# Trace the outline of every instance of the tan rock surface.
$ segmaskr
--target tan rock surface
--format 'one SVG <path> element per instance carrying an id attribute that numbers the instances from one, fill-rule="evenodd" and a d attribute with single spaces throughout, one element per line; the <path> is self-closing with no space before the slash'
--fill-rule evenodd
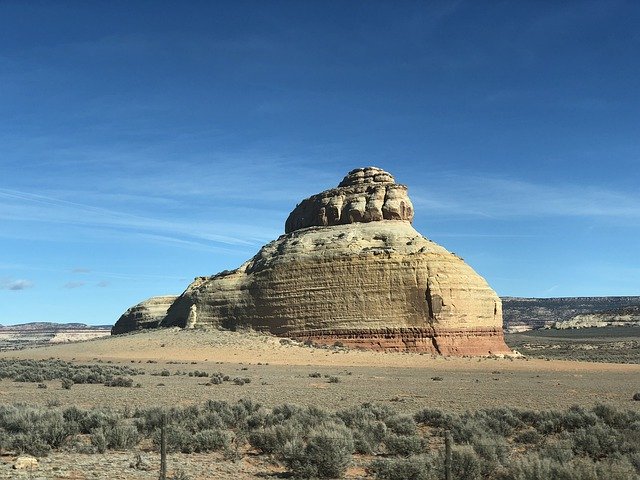
<path id="1" fill-rule="evenodd" d="M 144 328 L 176 326 L 186 328 L 209 326 L 228 328 L 248 327 L 280 335 L 327 344 L 340 343 L 344 345 L 369 349 L 413 351 L 449 355 L 481 355 L 510 353 L 503 339 L 501 301 L 487 283 L 460 258 L 419 234 L 411 225 L 413 208 L 405 186 L 397 184 L 390 174 L 378 168 L 368 167 L 351 171 L 336 188 L 312 196 L 300 203 L 288 217 L 284 235 L 266 245 L 251 259 L 235 270 L 222 272 L 212 277 L 198 277 L 164 314 L 163 310 L 172 297 L 154 298 L 129 309 L 113 327 L 113 334 Z"/>
<path id="2" fill-rule="evenodd" d="M 476 274 L 463 260 L 419 234 L 411 225 L 413 209 L 404 186 L 395 184 L 392 175 L 377 168 L 370 167 L 351 171 L 338 187 L 310 197 L 297 206 L 287 219 L 286 234 L 263 247 L 256 256 L 235 270 L 196 279 L 170 308 L 160 326 L 194 327 L 198 325 L 219 326 L 232 329 L 245 326 L 279 335 L 311 340 L 318 343 L 341 343 L 348 346 L 382 350 L 405 350 L 451 355 L 484 355 L 510 352 L 503 339 L 501 301 L 483 278 Z"/>
<path id="3" fill-rule="evenodd" d="M 190 312 L 196 305 L 198 324 L 228 327 L 247 326 L 281 335 L 328 343 L 340 342 L 346 345 L 377 349 L 408 350 L 447 354 L 484 354 L 509 352 L 502 338 L 501 302 L 482 277 L 478 276 L 463 260 L 422 236 L 407 221 L 385 221 L 318 228 L 312 227 L 285 235 L 263 247 L 255 257 L 235 271 L 196 279 L 170 309 L 163 325 L 185 326 Z"/>
<path id="4" fill-rule="evenodd" d="M 142 329 L 154 328 L 158 326 L 160 321 L 164 318 L 170 305 L 176 300 L 177 296 L 173 295 L 160 296 L 152 297 L 128 309 L 118 320 L 112 329 L 111 334 L 119 334 Z"/>
<path id="5" fill-rule="evenodd" d="M 394 178 L 388 173 L 376 167 L 368 167 L 352 170 L 342 181 L 337 188 L 331 189 L 305 199 L 290 214 L 285 224 L 285 232 L 289 233 L 295 230 L 312 226 L 325 226 L 388 220 L 413 220 L 413 206 L 407 194 L 407 186 L 396 184 Z"/>

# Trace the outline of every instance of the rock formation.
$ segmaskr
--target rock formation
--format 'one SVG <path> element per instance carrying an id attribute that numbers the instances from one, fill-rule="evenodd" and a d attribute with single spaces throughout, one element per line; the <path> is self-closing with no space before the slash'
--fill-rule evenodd
<path id="1" fill-rule="evenodd" d="M 164 319 L 171 304 L 176 300 L 177 296 L 165 295 L 167 296 L 160 296 L 152 297 L 128 309 L 118 320 L 111 330 L 112 335 L 143 329 L 155 328 L 159 326 L 160 321 Z"/>
<path id="2" fill-rule="evenodd" d="M 314 342 L 380 350 L 405 350 L 451 355 L 477 355 L 509 353 L 503 339 L 501 301 L 487 283 L 460 258 L 419 234 L 412 226 L 413 208 L 405 186 L 396 184 L 392 176 L 381 169 L 370 167 L 351 171 L 338 187 L 310 197 L 299 204 L 287 218 L 284 235 L 266 245 L 251 259 L 235 270 L 223 272 L 211 277 L 198 277 L 170 306 L 160 326 L 190 327 L 204 325 L 228 328 L 247 327 Z M 114 333 L 155 325 L 157 316 L 147 321 L 136 315 L 142 309 L 142 304 L 125 313 L 114 329 Z"/>

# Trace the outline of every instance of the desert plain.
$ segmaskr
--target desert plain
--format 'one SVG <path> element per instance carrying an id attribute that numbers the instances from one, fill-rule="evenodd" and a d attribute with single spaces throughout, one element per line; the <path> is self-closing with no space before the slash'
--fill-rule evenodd
<path id="1" fill-rule="evenodd" d="M 128 411 L 153 407 L 183 408 L 211 401 L 227 401 L 230 405 L 247 398 L 269 409 L 286 403 L 337 411 L 367 403 L 386 406 L 398 413 L 412 415 L 425 408 L 460 414 L 488 409 L 510 408 L 522 410 L 565 410 L 573 406 L 589 409 L 602 404 L 624 411 L 640 412 L 640 402 L 632 400 L 640 382 L 640 364 L 575 361 L 527 357 L 447 357 L 416 353 L 380 352 L 349 349 L 340 346 L 318 347 L 253 331 L 233 332 L 215 329 L 186 330 L 170 328 L 2 353 L 0 358 L 42 360 L 58 359 L 78 365 L 128 366 L 140 370 L 133 378 L 136 388 L 114 388 L 93 384 L 76 384 L 70 389 L 61 388 L 60 380 L 43 381 L 41 385 L 3 379 L 0 383 L 0 402 L 4 404 L 25 404 L 46 408 L 101 408 L 114 411 Z M 85 479 L 96 478 L 145 479 L 158 478 L 159 455 L 155 447 L 143 443 L 131 451 L 108 450 L 100 455 L 56 450 L 41 458 L 35 471 L 12 469 L 15 452 L 4 452 L 0 466 L 0 478 Z M 276 462 L 268 460 L 247 448 L 242 457 L 230 460 L 220 452 L 169 453 L 170 478 L 208 479 L 213 478 L 287 478 L 291 474 Z M 366 468 L 368 459 L 355 456 L 343 478 L 384 478 L 370 475 Z M 229 381 L 214 385 L 196 371 L 250 380 L 240 384 Z M 149 469 L 133 468 L 140 457 Z"/>

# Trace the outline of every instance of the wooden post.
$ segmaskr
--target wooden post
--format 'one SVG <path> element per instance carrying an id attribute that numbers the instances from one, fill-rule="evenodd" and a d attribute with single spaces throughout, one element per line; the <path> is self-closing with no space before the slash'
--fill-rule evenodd
<path id="1" fill-rule="evenodd" d="M 160 475 L 159 480 L 166 480 L 167 469 L 166 450 L 166 445 L 167 441 L 166 437 L 167 419 L 167 413 L 163 411 L 161 419 L 160 454 Z"/>
<path id="2" fill-rule="evenodd" d="M 452 440 L 451 433 L 448 429 L 445 433 L 445 457 L 444 462 L 445 476 L 445 480 L 452 480 L 451 468 L 452 458 L 451 448 L 452 446 Z"/>

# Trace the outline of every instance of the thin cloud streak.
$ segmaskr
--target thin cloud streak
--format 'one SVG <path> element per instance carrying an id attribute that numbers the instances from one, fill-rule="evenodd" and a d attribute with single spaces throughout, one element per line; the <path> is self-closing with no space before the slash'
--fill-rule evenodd
<path id="1" fill-rule="evenodd" d="M 482 216 L 492 218 L 559 216 L 577 217 L 610 218 L 633 220 L 640 220 L 640 196 L 634 194 L 590 186 L 564 185 L 547 185 L 506 178 L 455 175 L 449 174 L 447 179 L 440 184 L 445 185 L 455 185 L 455 189 L 446 190 L 442 187 L 434 186 L 430 188 L 428 193 L 418 188 L 413 190 L 411 197 L 418 211 L 428 211 L 429 214 Z"/>
<path id="2" fill-rule="evenodd" d="M 271 237 L 271 232 L 249 225 L 217 222 L 213 223 L 174 221 L 129 214 L 109 209 L 59 199 L 47 196 L 0 188 L 0 198 L 6 198 L 8 202 L 0 203 L 0 218 L 5 220 L 26 221 L 72 225 L 88 227 L 103 227 L 139 231 L 155 231 L 179 237 L 178 240 L 185 238 L 199 239 L 222 244 L 237 246 L 252 246 Z M 242 233 L 242 237 L 236 235 Z"/>
<path id="3" fill-rule="evenodd" d="M 11 279 L 5 278 L 0 280 L 0 290 L 19 291 L 28 289 L 34 287 L 34 283 L 30 280 L 22 279 L 13 280 Z"/>

